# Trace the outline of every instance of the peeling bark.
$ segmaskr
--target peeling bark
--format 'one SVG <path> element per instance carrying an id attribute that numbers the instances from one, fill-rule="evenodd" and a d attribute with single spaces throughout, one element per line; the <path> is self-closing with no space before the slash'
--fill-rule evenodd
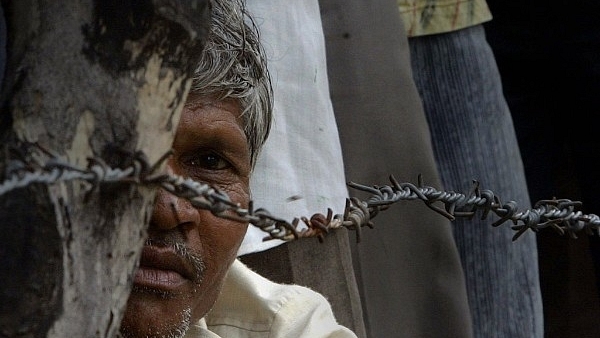
<path id="1" fill-rule="evenodd" d="M 89 157 L 100 158 L 112 167 L 125 167 L 131 164 L 134 155 L 142 152 L 152 164 L 169 150 L 189 85 L 192 72 L 208 29 L 209 0 L 147 0 L 143 1 L 89 0 L 21 0 L 3 2 L 9 32 L 7 69 L 1 93 L 0 136 L 3 151 L 0 155 L 0 179 L 4 179 L 15 161 L 45 161 L 54 157 L 84 168 Z M 151 213 L 154 190 L 126 184 L 101 184 L 91 193 L 92 186 L 86 182 L 74 181 L 45 185 L 37 184 L 15 190 L 0 197 L 0 276 L 3 287 L 0 292 L 0 337 L 114 337 L 117 333 L 131 285 L 131 275 L 137 263 Z"/>

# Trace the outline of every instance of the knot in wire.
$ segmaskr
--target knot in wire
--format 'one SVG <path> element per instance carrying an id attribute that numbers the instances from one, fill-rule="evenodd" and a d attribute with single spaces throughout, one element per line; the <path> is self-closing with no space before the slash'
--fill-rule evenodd
<path id="1" fill-rule="evenodd" d="M 368 227 L 373 229 L 374 225 L 371 220 L 372 215 L 370 210 L 373 210 L 374 214 L 376 214 L 378 210 L 377 207 L 373 208 L 369 208 L 369 202 L 362 201 L 355 197 L 350 198 L 346 199 L 346 203 L 343 218 L 343 225 L 348 228 L 356 231 L 356 241 L 358 244 L 361 240 L 362 230 L 360 229 L 364 226 L 368 226 Z"/>
<path id="2" fill-rule="evenodd" d="M 248 215 L 250 220 L 249 222 L 263 231 L 268 233 L 269 235 L 263 238 L 263 241 L 274 239 L 279 239 L 284 241 L 288 241 L 299 238 L 298 232 L 296 231 L 296 227 L 283 219 L 272 216 L 268 210 L 261 208 L 253 210 L 253 202 L 250 200 L 249 213 Z"/>

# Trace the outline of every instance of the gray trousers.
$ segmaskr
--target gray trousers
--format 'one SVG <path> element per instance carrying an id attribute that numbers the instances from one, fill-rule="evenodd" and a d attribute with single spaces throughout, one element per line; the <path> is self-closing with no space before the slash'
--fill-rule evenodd
<path id="1" fill-rule="evenodd" d="M 479 181 L 482 189 L 490 189 L 504 202 L 512 200 L 517 202 L 520 210 L 531 208 L 523 166 L 510 112 L 503 96 L 500 78 L 492 51 L 486 41 L 484 29 L 481 25 L 450 33 L 419 37 L 409 39 L 413 75 L 421 97 L 431 132 L 434 152 L 443 184 L 446 189 L 466 193 L 472 188 L 472 180 Z M 498 217 L 489 216 L 485 221 L 476 217 L 471 220 L 460 219 L 454 222 L 453 229 L 465 274 L 470 308 L 473 318 L 475 337 L 487 338 L 494 337 L 543 337 L 543 315 L 540 289 L 535 235 L 529 231 L 514 242 L 510 239 L 515 233 L 508 222 L 494 229 L 491 225 Z"/>
<path id="2" fill-rule="evenodd" d="M 434 158 L 427 121 L 412 77 L 408 43 L 395 0 L 362 1 L 354 0 L 319 0 L 326 42 L 328 70 L 331 96 L 340 136 L 347 179 L 367 185 L 390 184 L 388 177 L 391 173 L 402 182 L 416 182 L 421 173 L 426 183 L 437 188 L 441 185 Z M 403 201 L 380 213 L 374 220 L 375 229 L 363 229 L 361 242 L 356 245 L 354 235 L 350 231 L 355 273 L 361 296 L 365 324 L 369 338 L 401 337 L 406 338 L 472 338 L 472 331 L 463 274 L 457 250 L 448 220 L 430 210 L 419 201 Z M 356 191 L 349 191 L 353 195 L 361 195 Z"/>

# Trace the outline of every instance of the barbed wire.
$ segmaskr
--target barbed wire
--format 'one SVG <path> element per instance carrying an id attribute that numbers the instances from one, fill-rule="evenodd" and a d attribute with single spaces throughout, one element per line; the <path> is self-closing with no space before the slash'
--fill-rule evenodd
<path id="1" fill-rule="evenodd" d="M 356 232 L 356 241 L 360 243 L 362 227 L 374 228 L 373 218 L 381 211 L 402 200 L 420 200 L 432 210 L 451 220 L 474 217 L 479 211 L 483 220 L 493 213 L 500 218 L 491 224 L 495 227 L 511 221 L 515 240 L 529 229 L 536 232 L 546 228 L 553 229 L 562 235 L 568 234 L 574 239 L 581 230 L 591 235 L 600 227 L 600 217 L 594 214 L 584 214 L 576 209 L 581 206 L 580 202 L 566 199 L 539 200 L 533 208 L 519 211 L 515 200 L 504 203 L 490 190 L 481 190 L 477 181 L 473 181 L 473 187 L 468 194 L 439 190 L 423 184 L 422 176 L 418 176 L 418 184 L 399 183 L 393 175 L 389 177 L 391 185 L 369 186 L 348 181 L 348 187 L 371 194 L 369 198 L 362 200 L 356 197 L 347 197 L 344 213 L 334 215 L 331 209 L 327 209 L 327 215 L 316 213 L 309 218 L 303 216 L 289 221 L 273 215 L 264 208 L 254 209 L 252 200 L 247 209 L 231 201 L 228 195 L 209 185 L 176 175 L 168 174 L 155 174 L 156 169 L 170 154 L 166 154 L 151 167 L 143 155 L 137 154 L 133 159 L 133 164 L 125 168 L 112 168 L 99 158 L 90 158 L 86 168 L 80 168 L 55 157 L 43 165 L 34 165 L 12 160 L 6 175 L 7 179 L 0 183 L 0 196 L 14 190 L 36 183 L 51 184 L 75 180 L 81 180 L 90 183 L 92 192 L 101 183 L 129 183 L 162 188 L 179 197 L 187 199 L 194 207 L 209 210 L 216 216 L 252 224 L 268 234 L 263 240 L 279 239 L 287 242 L 299 238 L 317 237 L 321 243 L 328 232 L 343 227 Z M 301 221 L 307 228 L 298 229 Z"/>

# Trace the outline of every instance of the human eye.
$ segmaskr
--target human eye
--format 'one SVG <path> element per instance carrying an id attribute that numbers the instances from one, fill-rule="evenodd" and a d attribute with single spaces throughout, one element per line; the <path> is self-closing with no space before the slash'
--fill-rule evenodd
<path id="1" fill-rule="evenodd" d="M 216 152 L 212 151 L 201 151 L 191 155 L 187 156 L 184 160 L 185 165 L 189 167 L 194 170 L 224 170 L 230 168 L 231 164 L 224 158 Z"/>

